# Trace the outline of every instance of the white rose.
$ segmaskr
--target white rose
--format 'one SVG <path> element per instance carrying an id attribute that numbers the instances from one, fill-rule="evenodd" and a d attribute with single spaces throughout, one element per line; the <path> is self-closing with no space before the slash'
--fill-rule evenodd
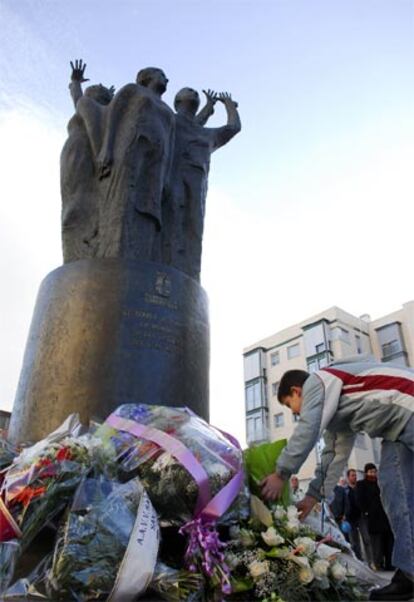
<path id="1" fill-rule="evenodd" d="M 316 546 L 315 542 L 310 538 L 308 537 L 299 537 L 294 539 L 295 546 L 301 548 L 302 552 L 307 556 L 312 554 L 315 552 Z"/>
<path id="2" fill-rule="evenodd" d="M 298 517 L 298 510 L 296 506 L 292 505 L 289 505 L 287 509 L 287 513 L 288 519 L 297 519 Z"/>
<path id="3" fill-rule="evenodd" d="M 306 557 L 293 555 L 293 556 L 290 557 L 293 562 L 294 562 L 302 568 L 310 568 L 310 563 L 308 558 Z"/>
<path id="4" fill-rule="evenodd" d="M 317 578 L 322 578 L 326 576 L 330 565 L 328 561 L 323 559 L 319 559 L 314 562 L 312 569 L 313 568 L 314 573 Z"/>
<path id="5" fill-rule="evenodd" d="M 294 532 L 298 531 L 300 527 L 300 523 L 299 519 L 295 518 L 289 518 L 287 522 L 286 527 L 289 531 Z"/>
<path id="6" fill-rule="evenodd" d="M 311 568 L 309 567 L 304 567 L 300 569 L 299 574 L 299 578 L 300 582 L 304 584 L 308 584 L 312 582 L 314 578 L 314 574 Z"/>
<path id="7" fill-rule="evenodd" d="M 323 559 L 327 559 L 334 558 L 339 554 L 340 550 L 337 549 L 330 546 L 326 544 L 320 543 L 317 547 L 316 551 L 318 556 Z"/>
<path id="8" fill-rule="evenodd" d="M 346 569 L 343 565 L 338 562 L 334 562 L 330 569 L 331 571 L 332 577 L 336 580 L 340 582 L 344 580 L 346 577 Z"/>
<path id="9" fill-rule="evenodd" d="M 266 531 L 261 533 L 261 535 L 263 539 L 268 546 L 277 546 L 281 544 L 285 541 L 283 537 L 277 533 L 274 527 L 269 527 Z"/>
<path id="10" fill-rule="evenodd" d="M 285 509 L 282 506 L 278 505 L 274 511 L 274 516 L 276 520 L 280 520 L 284 519 L 287 515 L 287 513 Z"/>
<path id="11" fill-rule="evenodd" d="M 257 579 L 266 574 L 269 572 L 269 562 L 267 561 L 259 562 L 261 561 L 253 561 L 248 567 L 250 574 L 253 579 Z"/>

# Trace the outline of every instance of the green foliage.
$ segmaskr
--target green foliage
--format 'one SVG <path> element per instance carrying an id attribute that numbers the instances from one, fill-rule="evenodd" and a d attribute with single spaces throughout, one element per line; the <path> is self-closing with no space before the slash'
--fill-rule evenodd
<path id="1" fill-rule="evenodd" d="M 260 482 L 267 476 L 275 472 L 276 462 L 287 443 L 287 439 L 283 439 L 270 443 L 266 443 L 248 448 L 244 452 L 244 457 L 245 465 L 249 481 L 249 487 L 251 492 L 259 497 L 261 496 Z M 289 483 L 285 484 L 280 500 L 285 507 L 289 504 Z"/>

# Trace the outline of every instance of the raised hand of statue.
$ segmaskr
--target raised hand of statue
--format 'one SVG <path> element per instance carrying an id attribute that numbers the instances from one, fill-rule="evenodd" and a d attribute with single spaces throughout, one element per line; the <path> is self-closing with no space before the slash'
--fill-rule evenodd
<path id="1" fill-rule="evenodd" d="M 218 94 L 218 100 L 224 104 L 226 106 L 231 106 L 235 108 L 239 107 L 238 106 L 238 103 L 232 99 L 231 94 L 226 92 L 222 92 Z"/>
<path id="2" fill-rule="evenodd" d="M 70 63 L 72 69 L 71 80 L 75 82 L 83 83 L 87 81 L 89 81 L 89 79 L 84 77 L 84 73 L 87 65 L 81 59 L 79 60 L 75 60 L 75 65 L 71 60 Z"/>
<path id="3" fill-rule="evenodd" d="M 216 92 L 210 89 L 206 89 L 208 90 L 202 90 L 206 98 L 207 103 L 208 103 L 214 106 L 218 99 L 218 96 Z"/>

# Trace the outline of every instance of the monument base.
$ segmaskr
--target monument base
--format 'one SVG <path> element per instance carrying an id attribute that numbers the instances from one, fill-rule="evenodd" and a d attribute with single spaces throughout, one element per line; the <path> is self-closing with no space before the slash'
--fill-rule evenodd
<path id="1" fill-rule="evenodd" d="M 86 425 L 91 418 L 102 420 L 120 404 L 132 402 L 188 407 L 208 421 L 209 415 L 209 331 L 207 295 L 197 282 L 177 270 L 155 263 L 116 259 L 91 259 L 69 263 L 51 272 L 42 282 L 37 299 L 26 348 L 8 435 L 12 442 L 37 441 L 52 431 L 71 413 L 78 412 Z"/>

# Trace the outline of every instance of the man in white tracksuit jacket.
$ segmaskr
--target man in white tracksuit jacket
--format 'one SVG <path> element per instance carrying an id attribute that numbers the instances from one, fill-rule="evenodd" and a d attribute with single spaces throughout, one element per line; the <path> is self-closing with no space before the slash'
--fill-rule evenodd
<path id="1" fill-rule="evenodd" d="M 381 363 L 366 357 L 343 360 L 311 374 L 301 370 L 292 370 L 285 373 L 280 382 L 278 394 L 279 401 L 300 416 L 294 432 L 277 463 L 276 472 L 268 476 L 262 483 L 262 493 L 266 499 L 274 500 L 279 497 L 285 481 L 301 467 L 323 433 L 325 444 L 320 463 L 303 501 L 297 504 L 303 519 L 321 498 L 329 498 L 348 461 L 357 433 L 364 432 L 373 437 L 383 437 L 379 479 L 382 500 L 395 537 L 393 563 L 397 570 L 390 585 L 371 593 L 371 600 L 409 600 L 413 597 L 414 563 L 414 370 Z"/>

